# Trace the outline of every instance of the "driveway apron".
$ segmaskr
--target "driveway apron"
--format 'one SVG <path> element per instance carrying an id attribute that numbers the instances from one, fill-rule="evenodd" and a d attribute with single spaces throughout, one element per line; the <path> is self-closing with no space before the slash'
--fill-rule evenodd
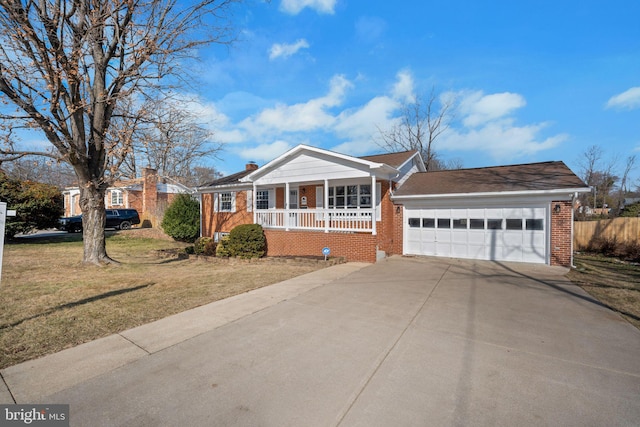
<path id="1" fill-rule="evenodd" d="M 546 266 L 441 259 L 393 257 L 139 359 L 114 370 L 40 399 L 45 403 L 70 403 L 73 426 L 433 426 L 456 425 L 504 426 L 523 425 L 640 425 L 640 332 L 566 280 L 562 270 Z"/>

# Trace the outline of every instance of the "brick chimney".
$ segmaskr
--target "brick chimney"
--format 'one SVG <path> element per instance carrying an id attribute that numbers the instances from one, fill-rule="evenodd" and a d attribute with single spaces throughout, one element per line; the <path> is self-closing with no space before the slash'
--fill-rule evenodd
<path id="1" fill-rule="evenodd" d="M 256 170 L 259 168 L 257 164 L 254 162 L 250 162 L 246 164 L 245 169 L 245 170 L 250 171 Z"/>
<path id="2" fill-rule="evenodd" d="M 158 179 L 157 170 L 150 168 L 144 168 L 143 173 L 143 202 L 142 211 L 144 211 L 139 214 L 146 213 L 152 215 L 156 215 L 157 203 L 157 185 Z"/>

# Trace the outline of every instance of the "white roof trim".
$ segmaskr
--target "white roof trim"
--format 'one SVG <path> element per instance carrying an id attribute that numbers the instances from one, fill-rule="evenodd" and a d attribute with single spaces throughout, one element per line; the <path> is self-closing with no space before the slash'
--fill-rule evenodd
<path id="1" fill-rule="evenodd" d="M 300 144 L 273 160 L 264 165 L 248 175 L 240 179 L 241 182 L 252 182 L 268 171 L 275 168 L 279 164 L 289 158 L 303 151 L 307 151 L 348 161 L 350 162 L 367 166 L 372 170 L 379 169 L 390 175 L 399 173 L 398 170 L 386 164 L 382 163 L 372 162 L 347 155 L 342 154 L 327 150 L 302 144 Z"/>
<path id="2" fill-rule="evenodd" d="M 200 187 L 196 188 L 195 191 L 198 194 L 213 193 L 231 191 L 240 191 L 249 189 L 252 189 L 252 184 L 248 183 L 240 182 L 242 183 L 230 184 L 225 184 L 216 186 Z"/>
<path id="3" fill-rule="evenodd" d="M 549 190 L 527 191 L 513 191 L 491 192 L 465 193 L 435 194 L 409 195 L 401 196 L 393 195 L 390 199 L 400 201 L 405 200 L 409 201 L 414 200 L 451 199 L 458 198 L 487 197 L 507 197 L 530 196 L 537 196 L 565 194 L 582 193 L 591 191 L 590 188 L 580 187 L 582 188 L 570 188 Z"/>
<path id="4" fill-rule="evenodd" d="M 418 168 L 420 172 L 426 172 L 426 169 L 424 165 L 424 162 L 420 153 L 416 149 L 416 152 L 412 156 L 399 166 L 397 167 L 400 171 L 407 163 L 412 162 L 416 157 L 417 155 L 418 159 Z"/>

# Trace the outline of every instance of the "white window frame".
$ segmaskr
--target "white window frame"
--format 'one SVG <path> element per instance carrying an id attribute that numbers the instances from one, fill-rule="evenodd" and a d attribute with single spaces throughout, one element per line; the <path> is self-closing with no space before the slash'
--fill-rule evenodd
<path id="1" fill-rule="evenodd" d="M 214 212 L 235 212 L 236 198 L 236 193 L 231 191 L 227 192 L 223 192 L 215 193 L 214 200 Z M 224 199 L 228 197 L 228 200 L 224 200 Z"/>
<path id="2" fill-rule="evenodd" d="M 362 208 L 369 209 L 373 207 L 372 193 L 371 184 L 354 184 L 350 185 L 345 185 L 331 186 L 328 188 L 329 194 L 328 198 L 329 200 L 329 204 L 328 208 L 333 209 L 351 209 Z M 339 197 L 343 198 L 344 204 L 336 206 L 336 199 Z M 362 197 L 369 197 L 370 203 L 366 205 L 362 203 Z M 356 204 L 349 204 L 349 198 L 356 198 Z M 369 191 L 367 194 L 363 194 L 362 187 L 367 187 Z M 350 193 L 351 187 L 357 187 L 356 193 Z M 343 190 L 342 194 L 338 196 L 338 188 L 344 189 Z"/>
<path id="3" fill-rule="evenodd" d="M 121 190 L 111 190 L 110 193 L 110 205 L 115 206 L 123 206 L 124 204 L 124 192 Z"/>
<path id="4" fill-rule="evenodd" d="M 272 205 L 272 191 L 268 189 L 256 189 L 255 200 L 256 210 L 261 210 L 270 209 Z M 266 201 L 266 208 L 264 206 Z M 262 203 L 262 207 L 259 205 Z M 266 195 L 266 198 L 263 197 Z"/>

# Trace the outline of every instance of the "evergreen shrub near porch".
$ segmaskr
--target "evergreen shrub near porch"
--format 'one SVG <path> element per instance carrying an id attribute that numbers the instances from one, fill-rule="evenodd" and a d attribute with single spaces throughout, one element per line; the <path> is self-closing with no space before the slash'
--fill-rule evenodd
<path id="1" fill-rule="evenodd" d="M 200 207 L 199 202 L 190 195 L 186 194 L 179 194 L 165 211 L 161 226 L 166 234 L 179 241 L 190 242 L 194 242 L 198 236 L 200 224 Z"/>
<path id="2" fill-rule="evenodd" d="M 266 239 L 262 227 L 258 224 L 243 224 L 232 229 L 228 236 L 220 240 L 216 253 L 216 256 L 223 257 L 258 258 L 264 256 L 266 252 Z"/>

